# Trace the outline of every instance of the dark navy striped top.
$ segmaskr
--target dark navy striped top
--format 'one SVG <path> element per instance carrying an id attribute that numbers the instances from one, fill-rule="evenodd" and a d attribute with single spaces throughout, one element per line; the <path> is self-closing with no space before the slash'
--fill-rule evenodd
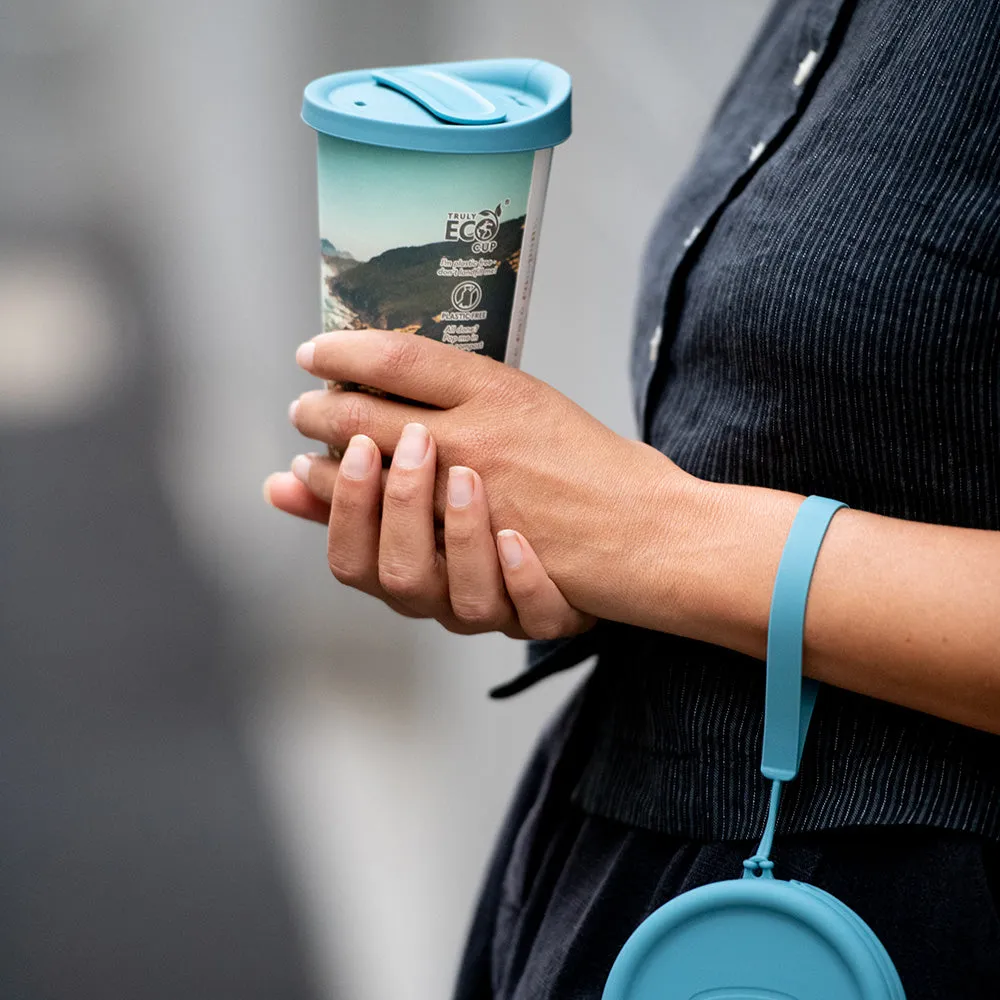
<path id="1" fill-rule="evenodd" d="M 648 441 L 702 479 L 829 495 L 860 509 L 917 521 L 1000 530 L 1000 1 L 986 0 L 778 0 L 717 112 L 695 162 L 654 228 L 644 267 L 632 364 L 638 418 Z M 534 647 L 528 671 L 496 694 L 507 695 L 597 652 L 600 660 L 588 684 L 600 706 L 576 799 L 594 813 L 656 830 L 706 838 L 751 838 L 761 831 L 766 803 L 758 766 L 762 730 L 763 664 L 712 645 L 603 622 L 587 637 Z M 1000 737 L 827 686 L 821 693 L 799 780 L 789 788 L 783 828 L 811 830 L 858 824 L 921 824 L 975 831 L 1000 839 Z"/>

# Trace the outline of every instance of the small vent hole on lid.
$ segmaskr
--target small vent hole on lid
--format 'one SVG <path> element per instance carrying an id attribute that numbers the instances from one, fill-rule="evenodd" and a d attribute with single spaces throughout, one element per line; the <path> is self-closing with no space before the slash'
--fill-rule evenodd
<path id="1" fill-rule="evenodd" d="M 530 106 L 513 93 L 509 93 L 508 96 L 510 100 L 519 105 L 524 107 L 528 107 Z"/>
<path id="2" fill-rule="evenodd" d="M 362 107 L 366 106 L 367 102 L 366 102 L 362 100 L 357 100 L 353 103 L 357 106 Z"/>

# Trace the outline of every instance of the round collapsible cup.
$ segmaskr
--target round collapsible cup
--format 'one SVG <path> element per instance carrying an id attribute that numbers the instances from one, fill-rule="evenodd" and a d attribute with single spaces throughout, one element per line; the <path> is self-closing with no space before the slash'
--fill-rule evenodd
<path id="1" fill-rule="evenodd" d="M 553 146 L 568 138 L 571 128 L 571 82 L 567 73 L 554 65 L 531 59 L 508 59 L 346 72 L 320 78 L 306 87 L 302 117 L 317 133 L 323 331 L 370 327 L 399 330 L 431 338 L 514 365 L 519 364 Z"/>

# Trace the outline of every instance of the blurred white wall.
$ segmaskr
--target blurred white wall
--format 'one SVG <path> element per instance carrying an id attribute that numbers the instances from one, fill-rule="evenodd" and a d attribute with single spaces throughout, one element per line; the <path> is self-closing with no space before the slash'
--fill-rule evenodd
<path id="1" fill-rule="evenodd" d="M 150 270 L 166 328 L 171 408 L 158 453 L 187 545 L 226 593 L 232 641 L 246 651 L 247 732 L 264 776 L 306 922 L 315 970 L 331 998 L 433 1000 L 447 996 L 478 881 L 508 794 L 537 730 L 579 676 L 561 677 L 507 704 L 487 702 L 486 688 L 519 669 L 521 645 L 498 637 L 456 638 L 430 624 L 405 621 L 333 583 L 324 565 L 322 530 L 287 520 L 261 502 L 260 482 L 302 448 L 284 416 L 289 400 L 310 385 L 291 359 L 294 346 L 317 331 L 314 136 L 298 119 L 301 88 L 316 75 L 361 66 L 504 55 L 535 55 L 564 65 L 574 76 L 575 135 L 555 156 L 523 366 L 563 390 L 619 432 L 633 433 L 625 363 L 639 256 L 652 218 L 692 153 L 700 131 L 767 5 L 766 0 L 509 1 L 502 5 L 456 0 L 170 0 L 61 1 L 48 21 L 29 2 L 9 6 L 7 23 L 35 53 L 19 87 L 0 87 L 26 139 L 0 145 L 4 198 L 28 216 L 93 217 L 133 235 Z M 39 125 L 42 109 L 60 128 Z"/>

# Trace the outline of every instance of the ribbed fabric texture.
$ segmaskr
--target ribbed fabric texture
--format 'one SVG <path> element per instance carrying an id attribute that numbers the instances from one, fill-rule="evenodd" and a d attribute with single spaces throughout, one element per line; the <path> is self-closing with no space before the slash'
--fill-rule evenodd
<path id="1" fill-rule="evenodd" d="M 698 158 L 653 232 L 640 294 L 633 364 L 638 410 L 649 441 L 688 471 L 705 479 L 828 495 L 863 510 L 918 521 L 1000 530 L 1000 4 L 983 0 L 858 0 L 857 4 L 786 0 L 775 7 L 717 115 Z M 579 802 L 593 813 L 660 831 L 709 838 L 752 838 L 761 831 L 766 807 L 759 763 L 763 708 L 763 664 L 716 647 L 619 626 L 605 626 L 592 638 L 542 652 L 530 680 L 601 648 L 593 686 L 602 707 L 593 753 L 576 794 Z M 870 824 L 924 824 L 1000 836 L 1000 738 L 827 686 L 821 693 L 799 780 L 790 789 L 781 815 L 785 831 Z"/>

